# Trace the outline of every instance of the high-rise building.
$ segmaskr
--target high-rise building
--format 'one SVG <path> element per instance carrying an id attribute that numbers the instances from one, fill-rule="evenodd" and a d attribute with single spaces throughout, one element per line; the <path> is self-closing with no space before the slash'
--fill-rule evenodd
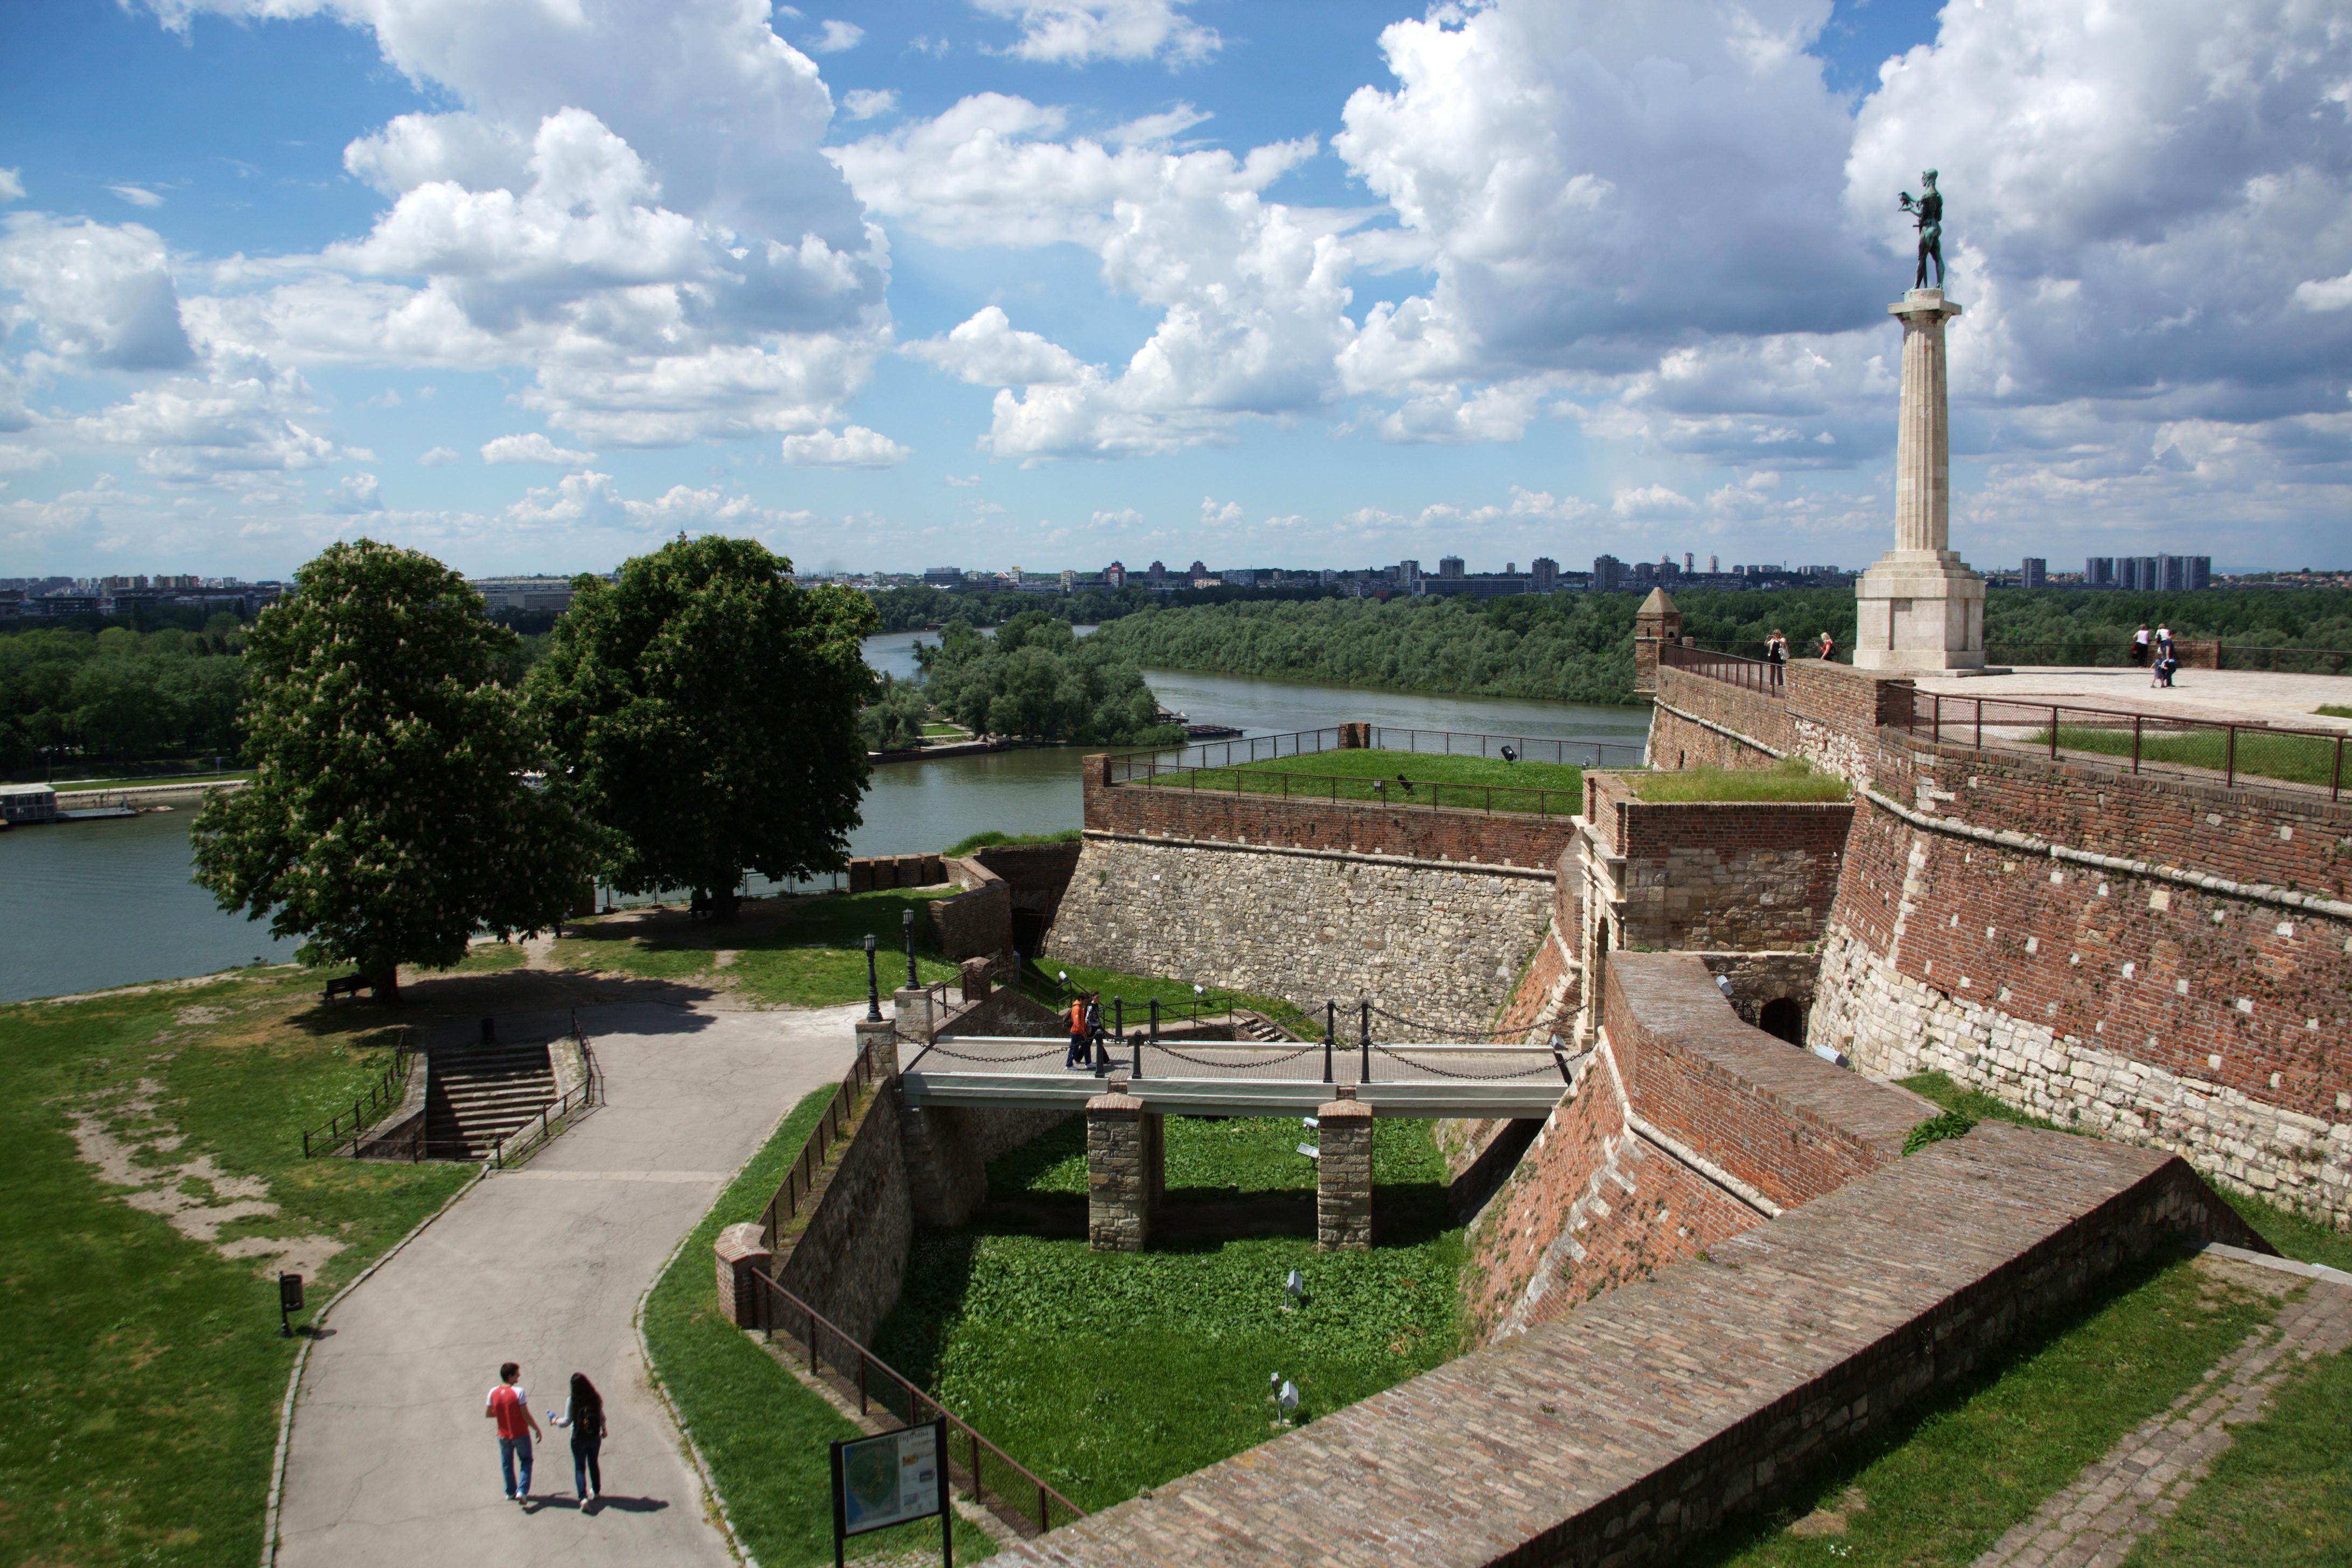
<path id="1" fill-rule="evenodd" d="M 2210 587 L 2210 556 L 2197 555 L 2185 558 L 2188 565 L 2186 591 L 2205 591 Z"/>
<path id="2" fill-rule="evenodd" d="M 1683 556 L 1682 568 L 1685 574 L 1692 574 L 1695 571 L 1695 557 L 1693 552 L 1685 552 Z"/>
<path id="3" fill-rule="evenodd" d="M 1559 569 L 1557 562 L 1551 558 L 1538 556 L 1531 563 L 1531 586 L 1534 592 L 1548 594 L 1555 591 L 1558 585 Z"/>
<path id="4" fill-rule="evenodd" d="M 1710 575 L 1717 574 L 1720 571 L 1718 558 L 1716 554 L 1711 553 L 1708 559 L 1709 563 L 1707 570 Z"/>
<path id="5" fill-rule="evenodd" d="M 2021 586 L 2031 590 L 2047 586 L 2047 558 L 2023 558 L 2021 572 Z"/>
<path id="6" fill-rule="evenodd" d="M 1418 594 L 1423 592 L 1423 574 L 1419 561 L 1414 559 L 1407 559 L 1401 562 L 1396 571 L 1397 585 L 1407 594 Z"/>
<path id="7" fill-rule="evenodd" d="M 1114 560 L 1106 570 L 1105 576 L 1107 584 L 1111 589 L 1119 589 L 1125 585 L 1126 571 L 1121 562 Z"/>
<path id="8" fill-rule="evenodd" d="M 2116 563 L 2113 556 L 2098 557 L 2086 557 L 2084 582 L 2084 587 L 2107 588 L 2116 586 Z"/>
<path id="9" fill-rule="evenodd" d="M 1440 558 L 1437 575 L 1442 579 L 1461 577 L 1465 574 L 1465 564 L 1464 559 L 1455 555 L 1446 555 Z"/>
<path id="10" fill-rule="evenodd" d="M 1592 568 L 1591 589 L 1595 592 L 1620 592 L 1625 585 L 1626 568 L 1624 563 L 1612 555 L 1603 554 L 1595 558 Z"/>
<path id="11" fill-rule="evenodd" d="M 1167 570 L 1162 561 L 1154 559 L 1148 569 L 1148 580 L 1150 586 L 1157 588 L 1164 585 L 1167 580 Z"/>

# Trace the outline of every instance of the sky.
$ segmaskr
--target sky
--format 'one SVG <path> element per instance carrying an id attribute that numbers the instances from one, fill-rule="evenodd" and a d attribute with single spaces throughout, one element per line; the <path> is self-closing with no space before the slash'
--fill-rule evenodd
<path id="1" fill-rule="evenodd" d="M 2210 554 L 2220 570 L 2352 566 L 2352 30 L 2328 0 L 1689 0 L 1401 5 L 1389 0 L 889 0 L 799 9 L 749 0 L 25 0 L 0 8 L 0 575 L 173 573 L 281 576 L 336 537 L 412 544 L 472 574 L 604 570 L 682 531 L 755 535 L 808 571 L 1177 564 L 1354 566 L 1460 554 L 1475 572 L 1596 556 L 1860 566 L 1891 544 L 1899 327 L 1885 311 L 1912 279 L 1914 234 L 1895 198 L 1936 166 L 1947 201 L 1955 547 L 1979 567 L 2157 551 Z"/>

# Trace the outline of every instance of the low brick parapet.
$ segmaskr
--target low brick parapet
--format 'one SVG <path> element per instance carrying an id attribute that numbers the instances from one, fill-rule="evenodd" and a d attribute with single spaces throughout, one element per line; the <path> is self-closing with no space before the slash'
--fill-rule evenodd
<path id="1" fill-rule="evenodd" d="M 765 1244 L 761 1225 L 746 1221 L 722 1228 L 714 1245 L 718 1308 L 722 1318 L 738 1328 L 751 1329 L 762 1327 L 761 1305 L 751 1270 L 768 1271 L 773 1256 Z"/>
<path id="2" fill-rule="evenodd" d="M 1264 1445 L 1003 1552 L 999 1562 L 1073 1568 L 1297 1563 L 1479 1568 L 1491 1563 L 1653 1560 L 1682 1550 L 1716 1528 L 1780 1507 L 1840 1453 L 1895 1430 L 1922 1405 L 1976 1377 L 2026 1334 L 2081 1303 L 2131 1260 L 2189 1240 L 2249 1241 L 2246 1228 L 2179 1160 L 2152 1152 L 1990 1123 L 1895 1163 L 1643 1281 L 1609 1292 L 1577 1313 L 1454 1361 Z"/>

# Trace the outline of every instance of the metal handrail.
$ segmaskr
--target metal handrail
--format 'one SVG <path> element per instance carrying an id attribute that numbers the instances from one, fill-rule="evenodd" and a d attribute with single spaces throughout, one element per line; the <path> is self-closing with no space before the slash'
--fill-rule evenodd
<path id="1" fill-rule="evenodd" d="M 344 1113 L 339 1112 L 322 1128 L 304 1130 L 301 1134 L 303 1158 L 321 1157 L 349 1152 L 356 1158 L 362 1135 L 384 1110 L 404 1097 L 406 1079 L 419 1054 L 411 1045 L 412 1030 L 404 1025 L 394 1045 L 394 1060 L 362 1097 L 353 1100 L 346 1129 Z"/>
<path id="2" fill-rule="evenodd" d="M 871 1042 L 862 1044 L 850 1071 L 841 1082 L 760 1216 L 764 1245 L 772 1252 L 778 1245 L 782 1229 L 813 1191 L 833 1145 L 855 1117 L 862 1092 L 874 1083 L 877 1068 Z"/>
<path id="3" fill-rule="evenodd" d="M 780 1330 L 778 1308 L 801 1319 L 797 1329 L 785 1328 L 788 1338 L 806 1342 L 809 1372 L 814 1375 L 827 1364 L 852 1385 L 862 1416 L 876 1404 L 910 1426 L 942 1418 L 951 1429 L 950 1479 L 956 1480 L 958 1468 L 973 1501 L 987 1508 L 1024 1534 L 1041 1534 L 1054 1527 L 1053 1510 L 1057 1506 L 1069 1521 L 1087 1517 L 1084 1510 L 992 1442 L 940 1402 L 869 1352 L 865 1346 L 755 1265 L 749 1270 L 761 1302 L 758 1326 L 773 1341 Z M 1000 1477 L 1016 1481 L 1025 1500 L 1033 1491 L 1036 1506 L 1034 1520 L 1001 1484 L 991 1489 L 983 1471 L 992 1458 Z"/>
<path id="4" fill-rule="evenodd" d="M 1659 664 L 1762 692 L 1778 692 L 1785 686 L 1785 662 L 1664 642 L 1657 647 Z"/>
<path id="5" fill-rule="evenodd" d="M 1108 754 L 1107 782 L 1115 784 L 1197 767 L 1220 768 L 1349 749 L 1341 745 L 1342 727 L 1330 725 L 1320 729 Z M 1366 725 L 1368 749 L 1402 751 L 1426 754 L 1496 756 L 1507 746 L 1523 761 L 1543 760 L 1547 750 L 1555 763 L 1569 764 L 1571 752 L 1591 753 L 1593 760 L 1578 765 L 1606 766 L 1605 752 L 1612 750 L 1640 754 L 1643 748 L 1638 743 Z"/>
<path id="6" fill-rule="evenodd" d="M 2063 752 L 2074 757 L 2129 759 L 2129 772 L 2136 775 L 2151 766 L 2198 774 L 2219 773 L 2225 787 L 2236 787 L 2242 776 L 2262 780 L 2267 785 L 2320 787 L 2319 783 L 2242 767 L 2242 739 L 2312 742 L 2327 758 L 2326 786 L 2330 802 L 2341 800 L 2345 783 L 2346 731 L 2197 718 L 2021 700 L 1913 692 L 1906 721 L 1895 726 L 1916 737 L 1923 733 L 1937 744 L 1958 744 L 1978 751 L 2034 751 L 2055 762 Z M 2215 768 L 2148 755 L 2149 742 L 2216 731 L 2221 736 L 2221 767 Z M 2080 736 L 2112 731 L 2118 743 L 2105 748 L 2080 744 Z M 2062 738 L 2071 729 L 2079 739 L 2070 745 Z M 2131 737 L 2127 751 L 2119 743 L 2126 730 Z"/>

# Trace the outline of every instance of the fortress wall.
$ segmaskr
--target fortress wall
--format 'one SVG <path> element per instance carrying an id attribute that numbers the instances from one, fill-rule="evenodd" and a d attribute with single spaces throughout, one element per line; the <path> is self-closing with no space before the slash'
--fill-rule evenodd
<path id="1" fill-rule="evenodd" d="M 1571 816 L 1316 799 L 1131 784 L 1106 784 L 1107 757 L 1086 759 L 1084 820 L 1089 833 L 1261 845 L 1528 868 L 1550 868 L 1568 847 L 1573 832 Z"/>
<path id="2" fill-rule="evenodd" d="M 1651 767 L 1677 771 L 1686 767 L 1760 768 L 1798 749 L 1798 736 L 1784 699 L 1667 666 L 1661 669 L 1645 757 Z"/>
<path id="3" fill-rule="evenodd" d="M 1437 863 L 1340 852 L 1276 849 L 1228 842 L 1162 842 L 1099 832 L 1089 826 L 1077 868 L 1047 942 L 1048 955 L 1132 973 L 1163 975 L 1283 998 L 1309 1010 L 1367 994 L 1381 1007 L 1446 1028 L 1482 1030 L 1489 1026 L 1544 933 L 1554 897 L 1551 871 Z"/>
<path id="4" fill-rule="evenodd" d="M 1834 896 L 1853 808 L 1850 803 L 1644 802 L 1636 798 L 1625 774 L 1594 772 L 1586 775 L 1586 816 L 1592 828 L 1592 860 L 1616 862 L 1602 868 L 1612 884 L 1605 900 L 1613 927 L 1612 948 L 1657 951 L 1685 949 L 1763 950 L 1800 948 L 1817 939 Z"/>

